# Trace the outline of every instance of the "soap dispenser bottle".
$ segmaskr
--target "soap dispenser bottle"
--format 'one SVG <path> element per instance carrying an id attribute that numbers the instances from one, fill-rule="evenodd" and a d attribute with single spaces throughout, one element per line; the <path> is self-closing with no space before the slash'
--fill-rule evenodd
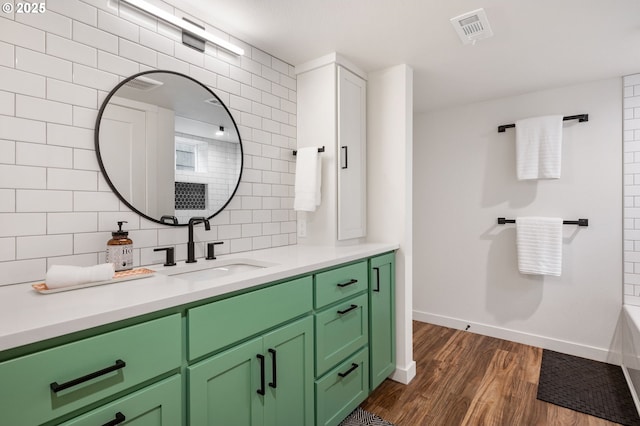
<path id="1" fill-rule="evenodd" d="M 112 238 L 107 242 L 106 259 L 106 263 L 113 263 L 116 272 L 132 269 L 133 265 L 133 242 L 128 236 L 128 232 L 122 230 L 122 224 L 128 222 L 124 221 L 118 221 L 117 223 L 119 227 L 118 231 L 112 232 Z"/>

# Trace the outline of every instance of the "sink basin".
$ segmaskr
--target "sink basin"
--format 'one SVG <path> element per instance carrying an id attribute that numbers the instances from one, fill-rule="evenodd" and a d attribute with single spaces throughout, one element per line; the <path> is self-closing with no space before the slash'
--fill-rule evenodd
<path id="1" fill-rule="evenodd" d="M 250 259 L 238 259 L 216 260 L 211 261 L 203 259 L 199 259 L 197 263 L 189 264 L 183 264 L 179 266 L 169 267 L 158 271 L 158 273 L 185 279 L 192 281 L 198 281 L 205 280 L 247 272 L 265 268 L 277 265 L 273 263 Z"/>

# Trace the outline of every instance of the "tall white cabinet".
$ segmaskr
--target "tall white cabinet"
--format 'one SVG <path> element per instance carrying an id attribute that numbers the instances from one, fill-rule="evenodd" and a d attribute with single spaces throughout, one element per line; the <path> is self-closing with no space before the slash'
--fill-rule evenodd
<path id="1" fill-rule="evenodd" d="M 297 147 L 325 147 L 325 152 L 320 154 L 322 163 L 322 203 L 315 212 L 298 213 L 298 243 L 303 244 L 337 244 L 357 241 L 366 236 L 366 74 L 339 55 L 334 53 L 296 67 L 297 79 Z"/>

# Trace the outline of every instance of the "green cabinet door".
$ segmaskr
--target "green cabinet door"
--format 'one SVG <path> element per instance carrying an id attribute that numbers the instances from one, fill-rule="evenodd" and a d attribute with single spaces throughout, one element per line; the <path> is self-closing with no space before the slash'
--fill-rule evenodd
<path id="1" fill-rule="evenodd" d="M 256 338 L 196 364 L 188 368 L 189 408 L 189 426 L 230 426 L 263 426 L 262 398 L 257 392 L 260 386 L 260 359 L 256 356 L 262 353 L 262 338 Z"/>
<path id="2" fill-rule="evenodd" d="M 276 330 L 264 336 L 264 350 L 267 361 L 265 406 L 265 425 L 274 426 L 313 426 L 314 418 L 314 389 L 313 364 L 314 358 L 313 347 L 313 317 L 307 317 L 296 322 Z"/>
<path id="3" fill-rule="evenodd" d="M 369 271 L 370 277 L 369 302 L 370 316 L 370 385 L 372 391 L 384 381 L 395 369 L 395 273 L 395 257 L 393 252 L 370 259 L 370 267 Z"/>
<path id="4" fill-rule="evenodd" d="M 288 426 L 313 426 L 313 317 L 306 317 L 204 360 L 188 368 L 189 394 L 189 426 Z"/>

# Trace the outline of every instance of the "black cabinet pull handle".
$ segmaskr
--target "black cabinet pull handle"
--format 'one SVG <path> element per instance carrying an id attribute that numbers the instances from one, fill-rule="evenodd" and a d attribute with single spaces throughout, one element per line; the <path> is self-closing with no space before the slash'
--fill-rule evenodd
<path id="1" fill-rule="evenodd" d="M 345 287 L 356 283 L 359 281 L 356 279 L 352 279 L 347 282 L 342 283 L 338 283 L 337 286 L 343 288 L 341 287 Z"/>
<path id="2" fill-rule="evenodd" d="M 260 375 L 261 379 L 261 385 L 260 389 L 257 390 L 257 393 L 263 396 L 265 395 L 265 358 L 263 355 L 259 354 L 258 353 L 257 357 L 260 361 L 260 367 L 261 371 Z"/>
<path id="3" fill-rule="evenodd" d="M 348 146 L 343 146 L 340 148 L 344 150 L 344 157 L 343 155 L 344 161 L 344 165 L 340 167 L 343 169 L 347 169 L 348 167 Z"/>
<path id="4" fill-rule="evenodd" d="M 373 268 L 376 272 L 376 288 L 371 291 L 377 292 L 380 292 L 380 268 L 378 267 L 373 267 Z"/>
<path id="5" fill-rule="evenodd" d="M 123 368 L 127 365 L 124 361 L 117 359 L 114 365 L 95 372 L 89 374 L 79 378 L 72 380 L 62 384 L 58 384 L 57 382 L 50 383 L 50 387 L 53 392 L 56 393 L 69 388 L 98 377 Z"/>
<path id="6" fill-rule="evenodd" d="M 345 372 L 343 373 L 338 373 L 339 376 L 343 378 L 349 375 L 350 374 L 359 367 L 359 365 L 355 363 L 352 363 L 351 367 Z"/>
<path id="7" fill-rule="evenodd" d="M 341 315 L 345 314 L 357 308 L 358 306 L 359 305 L 351 304 L 352 305 L 348 308 L 344 310 L 338 310 L 337 313 Z"/>
<path id="8" fill-rule="evenodd" d="M 268 352 L 271 354 L 272 358 L 272 380 L 273 381 L 268 384 L 271 388 L 277 388 L 277 364 L 276 351 L 273 349 L 268 349 Z"/>
<path id="9" fill-rule="evenodd" d="M 122 423 L 126 420 L 126 418 L 121 412 L 117 412 L 114 419 L 104 424 L 103 426 L 114 426 L 118 425 Z"/>

